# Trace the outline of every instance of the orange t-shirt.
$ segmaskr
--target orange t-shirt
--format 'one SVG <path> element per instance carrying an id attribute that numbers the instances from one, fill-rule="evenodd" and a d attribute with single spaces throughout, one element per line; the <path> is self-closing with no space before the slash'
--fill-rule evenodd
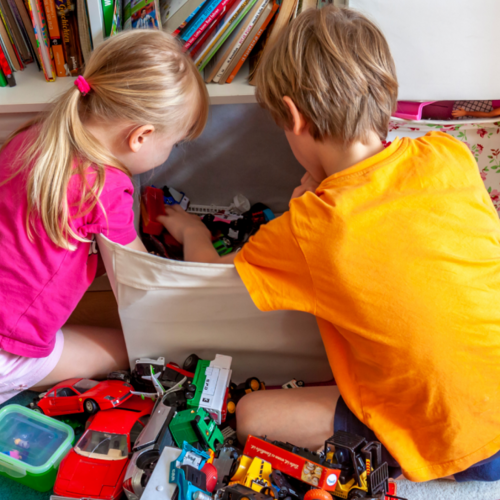
<path id="1" fill-rule="evenodd" d="M 237 256 L 235 265 L 259 310 L 292 309 L 316 315 L 332 370 L 343 398 L 353 413 L 373 431 L 401 466 L 408 480 L 423 481 L 454 474 L 500 451 L 500 221 L 467 146 L 444 133 L 432 132 L 421 138 L 396 140 L 381 153 L 324 180 L 317 190 L 292 201 L 288 212 L 261 228 Z"/>

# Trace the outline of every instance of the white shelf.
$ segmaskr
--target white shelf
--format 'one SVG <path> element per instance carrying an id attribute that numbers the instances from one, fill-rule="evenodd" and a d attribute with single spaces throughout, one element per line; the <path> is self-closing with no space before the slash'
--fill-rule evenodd
<path id="1" fill-rule="evenodd" d="M 37 69 L 36 64 L 30 64 L 25 70 L 14 74 L 17 85 L 13 87 L 0 88 L 0 113 L 32 113 L 44 110 L 50 102 L 73 85 L 74 77 L 57 78 L 55 82 L 46 82 L 42 72 Z M 227 104 L 250 103 L 255 102 L 255 88 L 245 81 L 249 70 L 244 66 L 233 82 L 225 85 L 207 84 L 211 105 Z"/>

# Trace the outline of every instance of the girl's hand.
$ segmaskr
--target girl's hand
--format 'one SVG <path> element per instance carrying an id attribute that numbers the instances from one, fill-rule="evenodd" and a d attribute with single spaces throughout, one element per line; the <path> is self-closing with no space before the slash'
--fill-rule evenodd
<path id="1" fill-rule="evenodd" d="M 157 221 L 164 225 L 167 230 L 179 243 L 184 244 L 186 233 L 191 232 L 206 235 L 207 239 L 211 239 L 211 235 L 208 229 L 197 215 L 188 214 L 178 205 L 164 207 L 166 211 L 166 216 L 158 216 Z"/>
<path id="2" fill-rule="evenodd" d="M 301 185 L 294 189 L 291 199 L 292 200 L 301 196 L 305 193 L 309 191 L 314 193 L 320 184 L 314 180 L 308 172 L 305 173 L 301 180 Z"/>
<path id="3" fill-rule="evenodd" d="M 469 113 L 462 108 L 459 109 L 455 110 L 452 111 L 452 116 L 456 118 L 456 117 L 460 117 L 465 116 Z"/>

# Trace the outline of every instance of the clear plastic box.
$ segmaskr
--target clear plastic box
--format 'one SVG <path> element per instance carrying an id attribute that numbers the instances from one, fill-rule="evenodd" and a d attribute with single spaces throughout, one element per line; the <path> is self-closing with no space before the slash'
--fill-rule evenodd
<path id="1" fill-rule="evenodd" d="M 68 425 L 24 407 L 17 405 L 8 405 L 0 410 L 0 475 L 11 479 L 41 492 L 49 491 L 54 485 L 59 464 L 71 448 L 74 441 L 74 430 Z"/>

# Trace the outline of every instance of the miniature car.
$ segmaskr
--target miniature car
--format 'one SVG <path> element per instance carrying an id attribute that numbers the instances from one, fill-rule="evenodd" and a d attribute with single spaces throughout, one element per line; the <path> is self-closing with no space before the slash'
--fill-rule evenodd
<path id="1" fill-rule="evenodd" d="M 99 412 L 89 419 L 89 424 L 87 429 L 76 445 L 63 460 L 60 465 L 54 489 L 56 495 L 71 498 L 83 498 L 107 500 L 115 500 L 121 496 L 123 489 L 123 480 L 129 461 L 129 455 L 134 443 L 146 424 L 153 407 L 153 401 L 134 396 L 118 408 Z"/>
<path id="2" fill-rule="evenodd" d="M 131 390 L 133 387 L 129 384 L 125 382 L 116 380 L 110 380 L 99 382 L 93 380 L 80 378 L 75 378 L 61 382 L 48 391 L 39 395 L 29 406 L 34 410 L 49 416 L 54 416 L 84 412 L 91 416 L 99 410 L 105 410 L 114 408 L 122 404 L 132 396 Z"/>
<path id="3" fill-rule="evenodd" d="M 236 470 L 229 484 L 229 485 L 240 484 L 249 488 L 255 491 L 260 492 L 265 489 L 271 491 L 271 482 L 270 477 L 273 470 L 269 462 L 259 457 L 250 457 L 246 455 L 242 455 L 238 460 Z"/>
<path id="4" fill-rule="evenodd" d="M 131 459 L 125 474 L 123 487 L 128 500 L 136 500 L 140 499 L 154 471 L 159 458 L 165 448 L 174 449 L 175 444 L 169 429 L 169 425 L 175 413 L 175 408 L 165 405 L 163 401 L 159 399 L 152 413 L 149 421 L 145 428 L 136 441 L 133 449 Z"/>
<path id="5" fill-rule="evenodd" d="M 198 444 L 204 449 L 216 450 L 218 444 L 222 445 L 224 441 L 222 433 L 208 413 L 202 408 L 198 408 L 198 410 L 188 409 L 177 413 L 172 420 L 169 426 L 171 432 L 177 446 L 181 447 L 184 442 L 194 445 Z"/>

